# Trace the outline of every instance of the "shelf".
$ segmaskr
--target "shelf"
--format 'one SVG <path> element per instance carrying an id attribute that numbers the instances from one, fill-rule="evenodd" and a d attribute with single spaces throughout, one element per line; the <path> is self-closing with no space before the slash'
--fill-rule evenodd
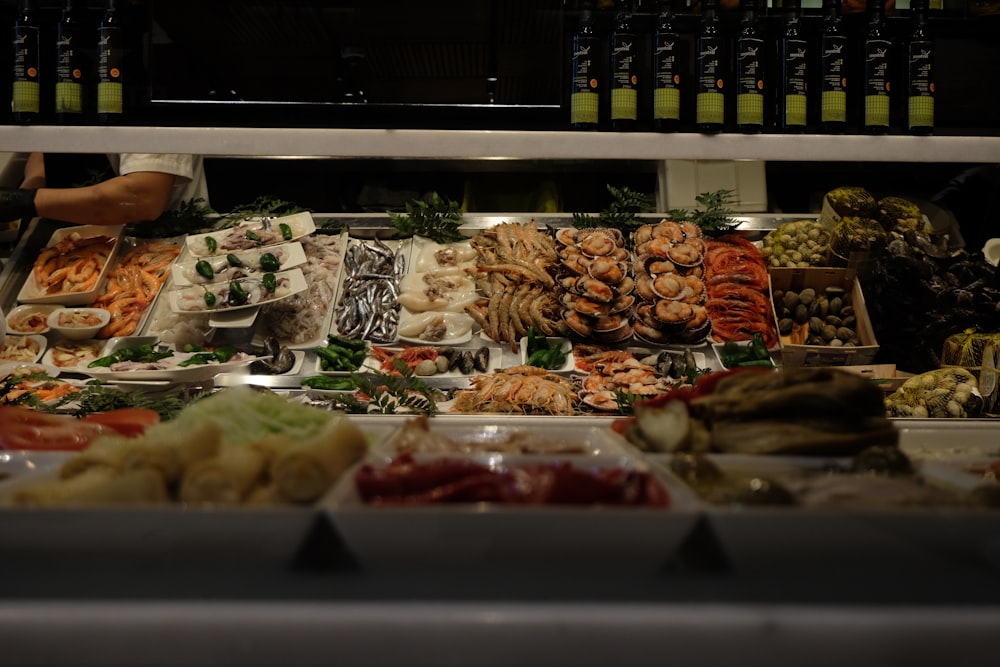
<path id="1" fill-rule="evenodd" d="M 655 160 L 676 159 L 723 160 L 756 159 L 770 161 L 987 163 L 1000 162 L 1000 137 L 944 136 L 927 137 L 842 135 L 723 135 L 546 131 L 330 129 L 285 128 L 0 126 L 0 146 L 4 151 L 27 152 L 31 151 L 93 153 L 126 152 L 193 153 L 216 156 L 288 156 L 347 158 L 554 159 Z"/>

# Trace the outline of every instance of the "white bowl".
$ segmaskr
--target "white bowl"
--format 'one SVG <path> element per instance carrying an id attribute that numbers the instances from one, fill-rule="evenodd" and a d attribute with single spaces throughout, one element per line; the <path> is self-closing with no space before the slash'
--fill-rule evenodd
<path id="1" fill-rule="evenodd" d="M 7 313 L 5 320 L 8 334 L 46 334 L 50 329 L 47 320 L 50 313 L 63 306 L 44 304 L 24 304 L 15 307 Z"/>
<path id="2" fill-rule="evenodd" d="M 11 361 L 25 363 L 33 363 L 38 361 L 43 355 L 48 342 L 44 336 L 36 334 L 9 334 L 4 337 L 2 346 L 0 346 L 0 361 Z"/>
<path id="3" fill-rule="evenodd" d="M 77 307 L 55 309 L 48 317 L 48 323 L 50 328 L 66 338 L 72 340 L 80 340 L 92 338 L 110 321 L 110 312 L 100 308 Z"/>

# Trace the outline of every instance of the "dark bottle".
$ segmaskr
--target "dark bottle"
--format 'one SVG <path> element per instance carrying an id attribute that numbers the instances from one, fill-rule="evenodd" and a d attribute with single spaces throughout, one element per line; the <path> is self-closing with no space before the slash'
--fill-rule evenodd
<path id="1" fill-rule="evenodd" d="M 673 11 L 669 0 L 658 0 L 658 21 L 654 36 L 653 53 L 653 124 L 654 130 L 664 132 L 677 131 L 680 119 L 681 95 L 681 76 L 677 58 L 681 48 L 680 37 L 675 27 Z"/>
<path id="2" fill-rule="evenodd" d="M 616 0 L 616 11 L 615 26 L 610 38 L 610 116 L 613 130 L 621 131 L 635 129 L 638 110 L 638 62 L 639 42 L 636 34 L 632 28 L 632 0 Z"/>
<path id="3" fill-rule="evenodd" d="M 707 133 L 714 133 L 722 131 L 725 121 L 724 93 L 726 74 L 724 62 L 724 47 L 720 22 L 717 11 L 717 0 L 702 0 L 702 18 L 701 25 L 696 41 L 696 124 L 699 131 Z"/>
<path id="4" fill-rule="evenodd" d="M 98 28 L 98 58 L 97 109 L 99 122 L 109 124 L 120 122 L 124 112 L 123 59 L 123 36 L 115 0 L 106 0 L 104 13 Z"/>
<path id="5" fill-rule="evenodd" d="M 934 68 L 935 46 L 933 40 L 927 33 L 927 14 L 928 4 L 927 0 L 912 0 L 910 5 L 913 16 L 913 26 L 907 48 L 908 74 L 907 89 L 908 102 L 907 109 L 907 126 L 910 133 L 927 136 L 933 132 L 934 120 Z"/>
<path id="6" fill-rule="evenodd" d="M 67 0 L 57 27 L 56 44 L 55 90 L 55 112 L 57 122 L 64 124 L 74 124 L 80 122 L 83 112 L 83 80 L 82 47 L 77 13 L 74 9 L 72 0 Z"/>
<path id="7" fill-rule="evenodd" d="M 863 128 L 866 133 L 883 134 L 889 132 L 890 120 L 890 76 L 891 42 L 886 30 L 883 0 L 867 0 L 867 25 L 863 44 L 864 70 L 863 93 L 864 97 L 863 118 Z"/>
<path id="8" fill-rule="evenodd" d="M 741 0 L 740 5 L 742 13 L 738 36 L 736 40 L 736 117 L 738 129 L 744 132 L 761 132 L 764 125 L 765 89 L 764 76 L 764 45 L 763 34 L 757 13 L 757 0 Z"/>
<path id="9" fill-rule="evenodd" d="M 570 110 L 571 126 L 575 129 L 597 129 L 599 124 L 601 87 L 597 60 L 599 49 L 599 42 L 595 35 L 591 1 L 585 0 L 582 7 L 577 30 L 574 34 L 572 42 Z"/>
<path id="10" fill-rule="evenodd" d="M 13 121 L 17 123 L 32 123 L 37 121 L 40 113 L 40 84 L 39 29 L 35 18 L 36 0 L 21 0 L 13 28 L 12 39 L 13 61 L 12 104 Z"/>
<path id="11" fill-rule="evenodd" d="M 801 33 L 800 11 L 800 0 L 785 0 L 784 5 L 786 12 L 784 26 L 779 43 L 779 80 L 775 88 L 777 100 L 776 114 L 778 127 L 787 132 L 803 132 L 807 126 L 808 106 L 807 90 L 808 84 L 807 70 L 808 54 L 808 43 Z"/>
<path id="12" fill-rule="evenodd" d="M 840 14 L 841 0 L 823 0 L 824 19 L 820 47 L 820 131 L 826 133 L 841 133 L 845 131 L 847 120 L 847 72 L 848 42 Z"/>

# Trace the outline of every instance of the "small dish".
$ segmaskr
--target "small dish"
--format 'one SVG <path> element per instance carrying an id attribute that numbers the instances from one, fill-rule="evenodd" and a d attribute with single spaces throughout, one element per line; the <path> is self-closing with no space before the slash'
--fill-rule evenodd
<path id="1" fill-rule="evenodd" d="M 751 341 L 731 341 L 727 343 L 712 343 L 711 345 L 720 368 L 725 369 L 730 368 L 723 362 L 726 345 L 732 345 L 741 348 L 746 348 L 750 346 Z M 774 350 L 768 349 L 768 358 L 772 366 L 777 367 Z M 753 365 L 764 365 L 758 362 L 768 361 L 767 360 L 759 360 Z"/>
<path id="2" fill-rule="evenodd" d="M 571 372 L 575 367 L 575 359 L 572 351 L 573 347 L 572 341 L 567 338 L 561 337 L 546 337 L 545 339 L 550 349 L 554 346 L 558 346 L 561 351 L 566 355 L 563 363 L 560 367 L 547 369 L 555 373 Z M 528 341 L 527 337 L 522 337 L 519 341 L 520 364 L 526 365 L 529 357 L 528 348 Z"/>
<path id="3" fill-rule="evenodd" d="M 59 340 L 52 342 L 42 357 L 41 362 L 54 368 L 70 371 L 76 371 L 104 355 L 106 341 L 97 339 L 88 339 L 86 340 Z"/>
<path id="4" fill-rule="evenodd" d="M 222 229 L 207 233 L 187 236 L 186 243 L 189 253 L 198 258 L 245 250 L 254 247 L 264 247 L 297 240 L 314 232 L 316 228 L 312 215 L 308 212 L 301 212 L 285 216 L 270 218 L 260 217 L 244 220 L 230 228 Z M 282 225 L 287 225 L 290 230 L 290 239 L 281 233 Z"/>
<path id="5" fill-rule="evenodd" d="M 92 338 L 110 321 L 110 311 L 101 308 L 85 307 L 77 308 L 60 308 L 52 311 L 48 316 L 47 321 L 49 328 L 69 340 L 84 340 Z"/>
<path id="6" fill-rule="evenodd" d="M 63 307 L 59 305 L 43 304 L 23 304 L 12 309 L 6 316 L 7 333 L 16 334 L 44 334 L 49 332 L 48 317 L 51 312 Z"/>
<path id="7" fill-rule="evenodd" d="M 106 356 L 125 348 L 135 348 L 144 345 L 156 345 L 159 341 L 159 337 L 155 335 L 145 335 L 143 336 L 118 336 L 109 338 L 106 342 L 101 356 Z"/>
<path id="8" fill-rule="evenodd" d="M 21 335 L 17 334 L 9 334 L 5 336 L 3 344 L 0 348 L 0 361 L 10 361 L 34 363 L 41 358 L 48 342 L 44 336 L 36 334 Z"/>

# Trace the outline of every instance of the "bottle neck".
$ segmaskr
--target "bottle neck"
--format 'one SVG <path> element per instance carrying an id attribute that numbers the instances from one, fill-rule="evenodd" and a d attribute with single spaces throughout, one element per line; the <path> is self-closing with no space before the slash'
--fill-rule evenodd
<path id="1" fill-rule="evenodd" d="M 836 22 L 840 20 L 840 3 L 835 0 L 824 0 L 823 7 L 824 20 L 827 22 Z"/>

